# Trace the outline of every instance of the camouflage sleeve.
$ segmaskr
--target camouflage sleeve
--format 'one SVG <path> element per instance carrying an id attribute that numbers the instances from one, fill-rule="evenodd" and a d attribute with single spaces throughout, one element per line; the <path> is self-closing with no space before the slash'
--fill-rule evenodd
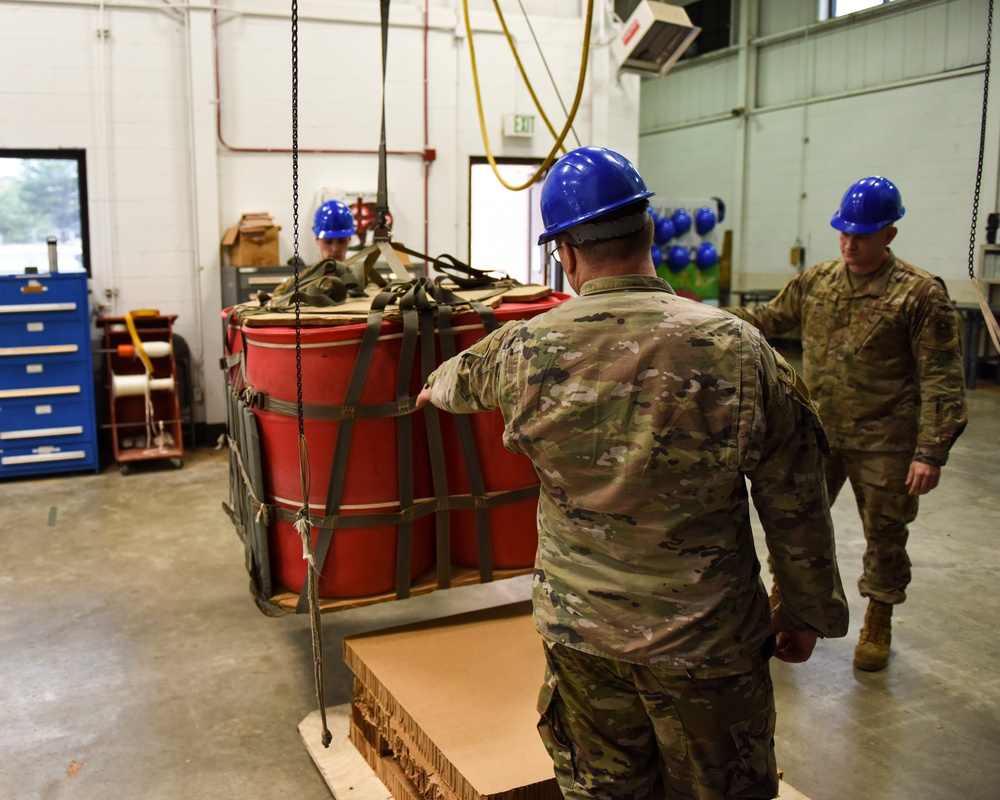
<path id="1" fill-rule="evenodd" d="M 763 407 L 759 434 L 761 438 L 758 461 L 748 472 L 754 504 L 763 527 L 772 567 L 781 600 L 777 612 L 792 630 L 811 630 L 824 637 L 844 637 L 848 627 L 848 609 L 836 559 L 833 525 L 830 513 L 822 457 L 829 449 L 821 423 L 802 380 L 781 356 L 764 343 L 761 348 Z"/>
<path id="2" fill-rule="evenodd" d="M 500 403 L 503 363 L 503 355 L 514 341 L 519 321 L 515 320 L 507 323 L 469 348 L 441 364 L 428 378 L 427 382 L 431 389 L 431 401 L 437 408 L 454 413 L 472 413 L 496 408 Z"/>
<path id="3" fill-rule="evenodd" d="M 742 306 L 728 307 L 725 310 L 755 326 L 768 337 L 778 336 L 792 330 L 800 325 L 803 299 L 805 295 L 803 275 L 798 275 L 789 282 L 774 299 L 768 303 L 746 307 Z"/>
<path id="4" fill-rule="evenodd" d="M 914 460 L 940 466 L 946 463 L 949 449 L 967 425 L 967 412 L 962 351 L 960 343 L 958 316 L 944 286 L 935 280 L 917 302 L 911 338 L 917 368 L 921 402 L 917 444 Z"/>

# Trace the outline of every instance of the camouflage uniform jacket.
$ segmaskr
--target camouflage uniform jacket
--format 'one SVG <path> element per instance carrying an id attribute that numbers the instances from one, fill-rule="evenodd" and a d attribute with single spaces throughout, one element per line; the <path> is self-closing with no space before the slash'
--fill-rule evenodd
<path id="1" fill-rule="evenodd" d="M 667 283 L 656 277 L 628 276 L 587 281 L 579 296 L 531 320 L 511 322 L 444 364 L 430 376 L 431 400 L 437 407 L 461 414 L 500 406 L 505 420 L 504 445 L 531 458 L 540 480 L 537 551 L 533 592 L 535 624 L 542 636 L 580 650 L 620 660 L 678 669 L 720 666 L 752 657 L 770 633 L 769 610 L 753 542 L 745 477 L 749 477 L 790 624 L 826 636 L 843 636 L 847 628 L 847 609 L 835 560 L 833 535 L 821 464 L 825 439 L 801 380 L 754 328 L 719 310 L 675 296 Z"/>
<path id="2" fill-rule="evenodd" d="M 758 327 L 769 337 L 802 326 L 803 375 L 817 405 L 831 446 L 835 449 L 903 454 L 919 461 L 940 466 L 946 462 L 949 449 L 966 426 L 967 413 L 958 317 L 941 279 L 895 257 L 890 251 L 888 261 L 869 279 L 852 287 L 843 260 L 824 262 L 807 269 L 788 283 L 777 297 L 765 306 L 728 309 Z"/>

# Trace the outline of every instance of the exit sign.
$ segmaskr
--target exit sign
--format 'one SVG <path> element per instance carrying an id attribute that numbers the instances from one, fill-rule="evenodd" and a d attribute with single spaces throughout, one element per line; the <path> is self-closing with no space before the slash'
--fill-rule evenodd
<path id="1" fill-rule="evenodd" d="M 535 115 L 505 114 L 503 118 L 503 135 L 509 137 L 531 138 L 535 132 Z"/>

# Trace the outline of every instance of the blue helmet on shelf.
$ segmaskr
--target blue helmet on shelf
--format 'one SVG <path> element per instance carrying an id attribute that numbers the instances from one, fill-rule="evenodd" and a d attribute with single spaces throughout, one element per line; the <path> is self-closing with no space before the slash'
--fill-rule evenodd
<path id="1" fill-rule="evenodd" d="M 839 231 L 850 234 L 870 234 L 899 220 L 905 213 L 898 188 L 889 180 L 880 176 L 870 176 L 857 181 L 845 192 L 838 210 L 831 219 L 831 226 Z"/>
<path id="2" fill-rule="evenodd" d="M 662 246 L 667 244 L 675 235 L 675 230 L 673 221 L 668 217 L 662 217 L 655 222 L 654 235 L 654 242 L 658 245 Z"/>
<path id="3" fill-rule="evenodd" d="M 678 273 L 684 270 L 690 264 L 690 253 L 686 247 L 679 245 L 674 245 L 669 250 L 667 259 L 668 265 L 673 272 Z"/>
<path id="4" fill-rule="evenodd" d="M 314 219 L 313 232 L 317 238 L 326 239 L 335 239 L 352 237 L 356 231 L 354 217 L 349 207 L 344 203 L 338 200 L 329 200 L 321 205 L 317 210 Z"/>
<path id="5" fill-rule="evenodd" d="M 627 158 L 607 148 L 588 146 L 571 151 L 557 161 L 550 170 L 543 184 L 540 199 L 541 216 L 545 229 L 538 239 L 538 245 L 551 241 L 560 232 L 567 232 L 578 245 L 586 241 L 616 238 L 633 233 L 641 228 L 649 217 L 645 203 L 640 212 L 615 220 L 602 222 L 600 218 L 614 211 L 652 196 L 654 192 L 648 190 L 641 176 Z"/>
<path id="6" fill-rule="evenodd" d="M 710 268 L 716 264 L 718 260 L 718 253 L 716 247 L 710 242 L 703 242 L 698 246 L 695 256 L 695 263 L 699 269 L 706 270 Z"/>
<path id="7" fill-rule="evenodd" d="M 651 248 L 651 256 L 654 266 L 658 268 L 664 262 L 664 254 L 661 248 L 654 244 Z"/>
<path id="8" fill-rule="evenodd" d="M 703 236 L 712 230 L 715 226 L 717 221 L 715 213 L 709 207 L 705 206 L 698 209 L 695 214 L 694 222 L 696 231 L 699 235 Z"/>
<path id="9" fill-rule="evenodd" d="M 690 213 L 685 209 L 681 208 L 676 210 L 673 215 L 673 220 L 675 231 L 677 236 L 681 236 L 689 231 L 692 225 L 692 219 Z"/>

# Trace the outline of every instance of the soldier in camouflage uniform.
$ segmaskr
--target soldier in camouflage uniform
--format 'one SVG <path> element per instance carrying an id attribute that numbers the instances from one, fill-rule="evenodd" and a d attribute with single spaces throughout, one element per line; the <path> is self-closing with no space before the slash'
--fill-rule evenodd
<path id="1" fill-rule="evenodd" d="M 732 308 L 732 313 L 754 324 L 769 337 L 801 327 L 804 376 L 817 405 L 833 451 L 826 463 L 828 492 L 832 503 L 845 482 L 850 479 L 862 520 L 866 542 L 859 591 L 870 602 L 853 661 L 857 668 L 872 671 L 886 668 L 889 659 L 892 605 L 903 602 L 912 572 L 906 550 L 909 523 L 917 517 L 918 497 L 936 487 L 950 448 L 966 425 L 967 417 L 958 318 L 941 279 L 896 257 L 888 247 L 898 231 L 893 224 L 905 214 L 897 187 L 885 178 L 873 175 L 850 186 L 830 224 L 840 232 L 841 259 L 817 264 L 795 277 L 770 304 L 752 308 Z"/>
<path id="2" fill-rule="evenodd" d="M 500 407 L 505 418 L 504 445 L 532 459 L 540 481 L 537 554 L 533 590 L 534 622 L 545 643 L 547 671 L 539 699 L 540 729 L 565 798 L 645 798 L 659 776 L 671 799 L 774 798 L 778 788 L 773 745 L 775 711 L 768 659 L 773 652 L 786 661 L 806 661 L 819 636 L 844 636 L 848 623 L 822 469 L 823 431 L 801 380 L 754 328 L 717 309 L 680 298 L 655 273 L 650 253 L 653 225 L 647 211 L 649 193 L 632 164 L 613 151 L 585 146 L 555 163 L 542 190 L 543 241 L 556 241 L 567 279 L 579 296 L 533 319 L 509 323 L 435 370 L 418 400 L 458 414 Z M 785 601 L 771 616 L 752 537 L 747 478 Z"/>

